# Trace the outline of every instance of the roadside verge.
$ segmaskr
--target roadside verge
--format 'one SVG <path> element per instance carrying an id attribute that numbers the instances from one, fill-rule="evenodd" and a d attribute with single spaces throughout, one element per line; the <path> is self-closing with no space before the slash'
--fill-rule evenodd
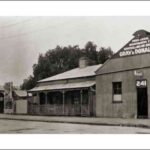
<path id="1" fill-rule="evenodd" d="M 113 118 L 105 118 L 87 117 L 72 117 L 54 116 L 39 116 L 21 115 L 16 115 L 4 114 L 0 114 L 0 119 L 3 120 L 9 120 L 26 121 L 33 121 L 42 122 L 59 123 L 64 123 L 79 124 L 96 125 L 113 126 L 122 126 L 133 127 L 150 128 L 150 120 L 148 119 L 131 119 Z"/>

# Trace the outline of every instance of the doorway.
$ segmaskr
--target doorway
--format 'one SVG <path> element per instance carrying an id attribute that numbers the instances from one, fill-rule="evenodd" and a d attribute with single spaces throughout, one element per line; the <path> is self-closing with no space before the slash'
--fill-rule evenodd
<path id="1" fill-rule="evenodd" d="M 140 118 L 147 118 L 148 116 L 148 100 L 147 91 L 147 87 L 143 87 L 145 88 L 137 88 L 137 117 Z"/>
<path id="2" fill-rule="evenodd" d="M 0 93 L 0 113 L 4 113 L 4 94 L 2 93 Z"/>

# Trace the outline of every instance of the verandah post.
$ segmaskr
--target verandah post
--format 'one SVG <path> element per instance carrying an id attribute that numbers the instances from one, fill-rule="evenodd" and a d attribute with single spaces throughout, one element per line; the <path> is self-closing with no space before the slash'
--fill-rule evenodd
<path id="1" fill-rule="evenodd" d="M 38 106 L 36 111 L 35 112 L 39 114 L 40 114 L 40 92 L 37 92 L 37 96 Z"/>
<path id="2" fill-rule="evenodd" d="M 90 117 L 91 105 L 91 91 L 92 90 L 88 89 L 88 113 L 90 114 L 88 114 Z"/>
<path id="3" fill-rule="evenodd" d="M 65 91 L 62 91 L 63 97 L 63 116 L 65 113 Z"/>
<path id="4" fill-rule="evenodd" d="M 48 104 L 48 95 L 47 97 L 48 92 L 45 92 L 45 104 Z"/>
<path id="5" fill-rule="evenodd" d="M 39 106 L 40 104 L 40 93 L 39 92 L 35 93 L 37 94 L 37 102 Z"/>
<path id="6" fill-rule="evenodd" d="M 80 112 L 81 114 L 80 115 L 82 116 L 82 106 L 83 96 L 83 92 L 84 91 L 80 90 L 80 105 L 81 111 Z"/>
<path id="7" fill-rule="evenodd" d="M 48 97 L 47 96 L 48 92 L 46 90 L 45 95 L 45 105 L 44 109 L 45 109 L 44 113 L 48 114 L 48 105 L 47 107 L 48 101 Z"/>

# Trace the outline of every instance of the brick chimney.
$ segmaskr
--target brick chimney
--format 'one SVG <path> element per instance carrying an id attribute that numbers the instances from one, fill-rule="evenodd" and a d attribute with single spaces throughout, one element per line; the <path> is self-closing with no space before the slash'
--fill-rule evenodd
<path id="1" fill-rule="evenodd" d="M 81 57 L 79 60 L 79 68 L 84 68 L 88 66 L 89 65 L 89 61 L 87 57 Z"/>

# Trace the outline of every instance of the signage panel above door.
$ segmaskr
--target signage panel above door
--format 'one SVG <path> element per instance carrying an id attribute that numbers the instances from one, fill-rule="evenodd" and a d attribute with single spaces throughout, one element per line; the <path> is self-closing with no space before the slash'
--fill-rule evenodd
<path id="1" fill-rule="evenodd" d="M 141 80 L 136 80 L 136 87 L 139 88 L 143 88 L 147 87 L 147 80 L 145 79 Z"/>

